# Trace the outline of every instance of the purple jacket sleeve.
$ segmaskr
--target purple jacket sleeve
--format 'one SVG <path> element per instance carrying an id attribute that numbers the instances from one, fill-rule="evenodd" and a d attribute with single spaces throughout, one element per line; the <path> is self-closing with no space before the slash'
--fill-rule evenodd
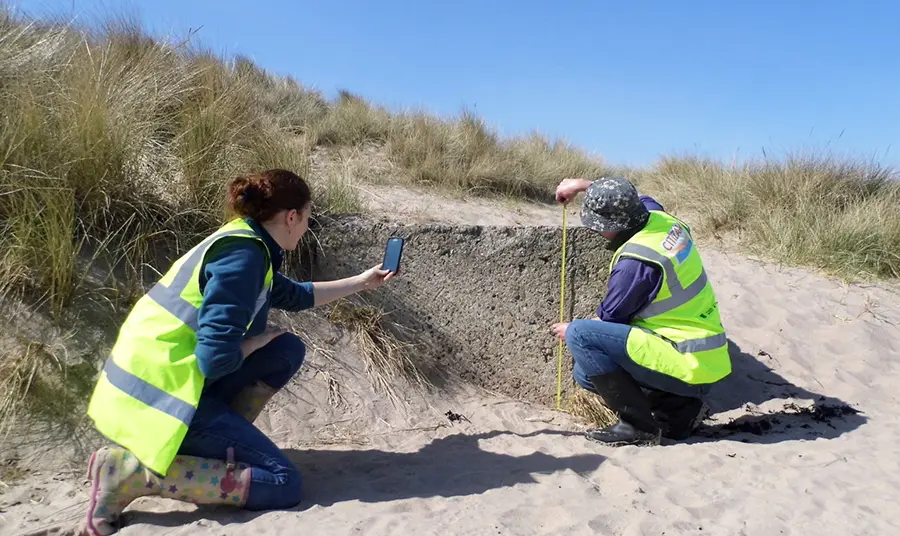
<path id="1" fill-rule="evenodd" d="M 643 205 L 649 210 L 664 211 L 663 206 L 653 198 L 649 196 L 645 195 L 641 195 L 640 199 Z"/>
<path id="2" fill-rule="evenodd" d="M 662 282 L 662 276 L 658 269 L 654 266 L 635 259 L 626 258 L 620 260 L 615 266 L 610 274 L 607 287 L 607 294 L 597 310 L 597 316 L 603 321 L 624 324 L 630 323 L 634 315 L 655 299 Z M 641 201 L 648 210 L 664 210 L 661 204 L 650 196 L 642 195 Z"/>
<path id="3" fill-rule="evenodd" d="M 635 259 L 626 258 L 619 261 L 613 269 L 609 277 L 607 294 L 597 310 L 598 317 L 603 321 L 624 324 L 628 324 L 635 314 L 655 299 L 662 281 L 661 275 L 655 267 Z"/>

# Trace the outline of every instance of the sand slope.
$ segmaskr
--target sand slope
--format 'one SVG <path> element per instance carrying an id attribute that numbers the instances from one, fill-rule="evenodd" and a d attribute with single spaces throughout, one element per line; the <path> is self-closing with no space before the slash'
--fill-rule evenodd
<path id="1" fill-rule="evenodd" d="M 900 533 L 900 421 L 895 417 L 900 383 L 900 300 L 894 292 L 876 287 L 848 287 L 799 270 L 786 269 L 708 250 L 704 254 L 733 344 L 735 374 L 713 394 L 714 415 L 699 436 L 681 444 L 647 448 L 609 448 L 590 443 L 577 434 L 581 425 L 550 410 L 465 391 L 413 400 L 413 409 L 402 412 L 361 388 L 345 391 L 343 404 L 330 405 L 322 391 L 307 388 L 322 375 L 308 369 L 271 407 L 261 424 L 303 469 L 308 500 L 295 511 L 252 513 L 190 506 L 159 499 L 140 500 L 133 505 L 123 535 L 194 534 L 526 535 L 543 534 L 883 535 Z M 3 492 L 0 534 L 16 534 L 77 520 L 86 499 L 86 488 L 76 479 L 39 474 Z M 312 362 L 329 369 L 346 385 L 362 374 L 350 358 Z M 814 402 L 829 405 L 849 404 L 862 412 L 835 417 L 797 413 Z M 470 422 L 449 422 L 444 415 L 448 409 L 466 416 Z"/>

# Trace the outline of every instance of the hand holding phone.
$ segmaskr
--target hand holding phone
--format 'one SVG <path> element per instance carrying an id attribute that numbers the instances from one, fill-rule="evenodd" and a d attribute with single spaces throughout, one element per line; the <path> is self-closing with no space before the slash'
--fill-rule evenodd
<path id="1" fill-rule="evenodd" d="M 391 237 L 387 242 L 385 249 L 383 261 L 382 265 L 382 269 L 386 270 L 394 274 L 399 274 L 403 248 L 404 248 L 404 240 L 399 237 Z"/>
<path id="2" fill-rule="evenodd" d="M 394 277 L 400 270 L 400 264 L 404 242 L 402 238 L 397 237 L 393 237 L 388 240 L 385 250 L 384 258 L 382 263 L 371 268 L 358 277 L 363 289 L 371 290 L 379 287 Z"/>

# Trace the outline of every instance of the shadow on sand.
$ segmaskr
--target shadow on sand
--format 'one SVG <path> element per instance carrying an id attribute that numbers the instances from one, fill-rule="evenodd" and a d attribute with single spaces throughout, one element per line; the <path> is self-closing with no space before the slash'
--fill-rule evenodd
<path id="1" fill-rule="evenodd" d="M 327 506 L 346 501 L 373 503 L 416 498 L 469 496 L 519 484 L 538 483 L 533 474 L 550 474 L 566 470 L 582 473 L 594 471 L 606 460 L 595 452 L 560 458 L 539 451 L 523 456 L 514 456 L 481 450 L 478 441 L 502 435 L 510 435 L 523 438 L 545 435 L 573 436 L 580 433 L 552 430 L 544 430 L 526 434 L 498 431 L 470 435 L 458 434 L 436 439 L 418 451 L 405 453 L 371 450 L 286 449 L 285 453 L 297 466 L 304 478 L 305 501 L 290 511 L 301 511 L 314 506 Z M 146 524 L 156 527 L 181 527 L 205 519 L 213 519 L 222 524 L 244 523 L 258 516 L 260 512 L 202 506 L 191 512 L 148 512 L 134 511 L 126 514 L 126 525 Z"/>
<path id="2" fill-rule="evenodd" d="M 457 434 L 434 440 L 415 453 L 398 453 L 375 450 L 358 451 L 304 450 L 287 451 L 288 455 L 305 475 L 309 502 L 325 506 L 344 501 L 355 500 L 372 503 L 412 498 L 466 496 L 480 494 L 490 490 L 522 484 L 536 483 L 533 473 L 550 474 L 565 470 L 583 473 L 597 469 L 606 458 L 601 455 L 590 453 L 560 458 L 538 451 L 519 457 L 482 450 L 477 441 L 510 433 L 499 431 L 471 435 Z M 581 435 L 576 432 L 543 431 L 529 434 L 512 434 L 524 438 L 539 435 Z M 348 485 L 340 485 L 343 477 Z"/>
<path id="3" fill-rule="evenodd" d="M 727 423 L 702 426 L 687 443 L 703 442 L 727 438 L 749 443 L 762 443 L 767 444 L 785 441 L 822 438 L 833 439 L 858 428 L 867 421 L 866 417 L 842 400 L 799 387 L 777 374 L 772 367 L 779 365 L 777 357 L 762 351 L 756 356 L 746 353 L 732 341 L 728 341 L 732 360 L 733 370 L 731 375 L 711 390 L 708 402 L 712 414 L 733 410 L 774 400 L 793 398 L 812 400 L 814 405 L 807 403 L 794 404 L 786 401 L 780 410 L 768 413 L 751 412 Z"/>

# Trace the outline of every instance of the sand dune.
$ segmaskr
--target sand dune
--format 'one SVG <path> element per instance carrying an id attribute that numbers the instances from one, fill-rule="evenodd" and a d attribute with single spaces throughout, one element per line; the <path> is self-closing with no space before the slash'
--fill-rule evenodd
<path id="1" fill-rule="evenodd" d="M 159 499 L 141 499 L 130 508 L 123 535 L 194 534 L 526 535 L 543 534 L 883 535 L 900 533 L 900 421 L 895 417 L 900 383 L 900 300 L 892 290 L 871 286 L 845 286 L 801 270 L 779 268 L 739 256 L 707 251 L 705 257 L 721 301 L 732 345 L 735 373 L 715 391 L 711 403 L 715 413 L 690 441 L 650 448 L 606 448 L 582 439 L 578 422 L 548 409 L 465 391 L 421 400 L 412 410 L 391 413 L 390 404 L 372 405 L 362 396 L 327 414 L 325 401 L 303 395 L 312 373 L 303 373 L 290 393 L 280 394 L 261 423 L 304 471 L 307 500 L 295 510 L 258 513 L 195 507 Z M 1 534 L 15 534 L 70 524 L 82 514 L 87 490 L 78 480 L 41 473 L 4 492 Z M 342 415 L 355 415 L 350 428 L 332 424 Z M 469 419 L 451 423 L 443 414 L 449 409 Z"/>

